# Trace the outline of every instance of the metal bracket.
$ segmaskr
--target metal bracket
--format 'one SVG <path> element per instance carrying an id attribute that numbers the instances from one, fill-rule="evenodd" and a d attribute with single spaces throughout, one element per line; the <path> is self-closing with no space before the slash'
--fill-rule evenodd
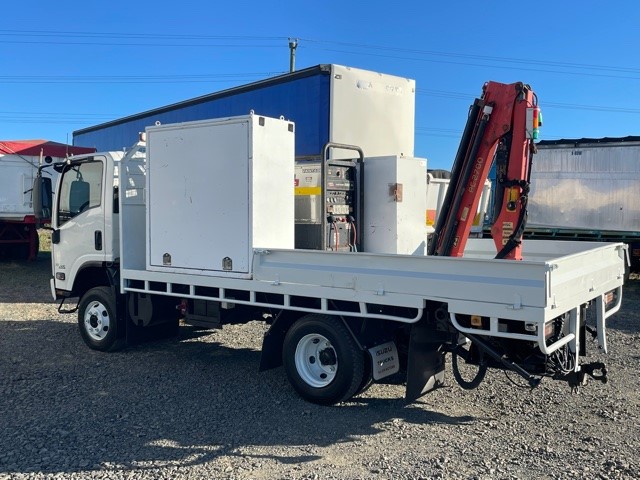
<path id="1" fill-rule="evenodd" d="M 67 298 L 63 298 L 61 301 L 60 305 L 58 307 L 58 313 L 63 314 L 71 314 L 77 312 L 78 308 L 79 308 L 79 304 L 77 304 L 74 308 L 67 310 L 68 309 L 63 309 L 62 307 L 66 299 Z"/>
<path id="2" fill-rule="evenodd" d="M 514 294 L 514 302 L 512 306 L 506 307 L 513 310 L 521 310 L 523 309 L 522 300 L 521 296 L 518 294 Z"/>

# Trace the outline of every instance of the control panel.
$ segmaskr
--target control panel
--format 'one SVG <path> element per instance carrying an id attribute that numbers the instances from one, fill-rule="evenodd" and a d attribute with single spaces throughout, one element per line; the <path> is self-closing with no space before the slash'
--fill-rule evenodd
<path id="1" fill-rule="evenodd" d="M 327 162 L 326 169 L 326 199 L 325 212 L 327 225 L 326 231 L 325 249 L 333 251 L 357 251 L 358 240 L 356 218 L 356 191 L 357 163 L 349 161 Z"/>
<path id="2" fill-rule="evenodd" d="M 299 249 L 312 249 L 345 252 L 354 252 L 360 250 L 361 238 L 361 228 L 360 221 L 362 215 L 363 156 L 359 148 L 346 145 L 327 144 L 322 158 L 300 158 L 296 160 L 295 175 L 295 216 L 296 220 L 295 237 L 295 246 Z M 360 158 L 353 160 L 340 160 L 326 159 L 329 148 L 342 148 L 359 151 Z"/>

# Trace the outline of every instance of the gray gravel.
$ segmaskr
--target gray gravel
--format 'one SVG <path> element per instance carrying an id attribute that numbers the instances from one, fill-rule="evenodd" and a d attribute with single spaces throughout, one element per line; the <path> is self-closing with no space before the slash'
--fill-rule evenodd
<path id="1" fill-rule="evenodd" d="M 607 385 L 593 382 L 574 395 L 565 384 L 546 381 L 535 391 L 514 387 L 503 373 L 491 372 L 478 390 L 467 392 L 460 389 L 449 374 L 449 385 L 407 406 L 402 399 L 403 387 L 399 382 L 376 385 L 359 397 L 335 407 L 321 407 L 303 402 L 289 387 L 282 368 L 258 374 L 259 352 L 264 326 L 256 322 L 211 332 L 184 326 L 178 339 L 151 342 L 113 354 L 96 353 L 85 347 L 77 331 L 75 315 L 59 315 L 50 298 L 48 283 L 50 259 L 43 254 L 32 264 L 0 263 L 0 480 L 11 478 L 125 478 L 332 479 L 507 478 L 640 478 L 639 353 L 640 280 L 632 280 L 626 288 L 622 312 L 609 322 L 610 355 L 606 356 L 611 378 Z"/>

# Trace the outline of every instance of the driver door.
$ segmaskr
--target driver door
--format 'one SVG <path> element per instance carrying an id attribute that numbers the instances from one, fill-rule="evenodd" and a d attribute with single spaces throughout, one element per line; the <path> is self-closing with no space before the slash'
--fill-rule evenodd
<path id="1" fill-rule="evenodd" d="M 56 288 L 68 291 L 72 291 L 74 278 L 81 269 L 92 264 L 100 266 L 105 260 L 104 234 L 105 230 L 104 201 L 104 183 L 106 159 L 99 156 L 72 162 L 64 167 L 58 189 L 52 239 L 52 250 L 55 284 Z"/>

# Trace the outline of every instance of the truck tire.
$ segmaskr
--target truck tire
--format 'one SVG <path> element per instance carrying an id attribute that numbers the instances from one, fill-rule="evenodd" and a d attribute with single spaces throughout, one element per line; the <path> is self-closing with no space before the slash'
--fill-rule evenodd
<path id="1" fill-rule="evenodd" d="M 283 363 L 290 383 L 300 396 L 310 402 L 325 405 L 331 405 L 351 398 L 363 384 L 364 370 L 363 353 L 344 324 L 340 319 L 327 315 L 312 314 L 303 317 L 294 323 L 285 336 L 283 348 Z"/>
<path id="2" fill-rule="evenodd" d="M 124 343 L 118 336 L 118 332 L 119 322 L 116 313 L 116 303 L 111 288 L 102 286 L 93 288 L 86 292 L 80 302 L 78 309 L 78 323 L 81 336 L 86 345 L 95 350 L 104 351 L 113 351 L 122 347 Z"/>

